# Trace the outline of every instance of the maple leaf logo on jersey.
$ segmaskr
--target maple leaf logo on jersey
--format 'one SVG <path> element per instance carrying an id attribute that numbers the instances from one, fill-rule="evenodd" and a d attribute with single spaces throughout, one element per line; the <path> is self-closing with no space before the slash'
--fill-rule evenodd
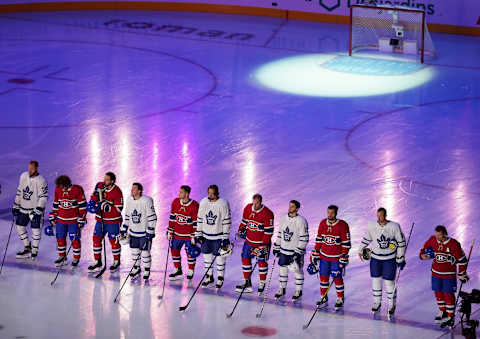
<path id="1" fill-rule="evenodd" d="M 390 242 L 390 238 L 385 237 L 385 236 L 383 233 L 380 238 L 381 239 L 377 239 L 377 241 L 379 245 L 380 249 L 387 249 L 389 246 Z"/>
<path id="2" fill-rule="evenodd" d="M 23 199 L 26 200 L 31 200 L 31 197 L 33 193 L 34 192 L 30 190 L 28 186 L 24 189 L 23 190 Z"/>
<path id="3" fill-rule="evenodd" d="M 290 242 L 293 235 L 293 230 L 291 233 L 289 227 L 287 226 L 288 227 L 284 230 L 283 235 L 283 237 L 286 242 Z"/>
<path id="4" fill-rule="evenodd" d="M 215 225 L 217 217 L 218 216 L 214 215 L 212 211 L 208 211 L 210 212 L 206 215 L 206 220 L 208 225 Z"/>
<path id="5" fill-rule="evenodd" d="M 133 211 L 131 216 L 132 220 L 133 223 L 138 224 L 139 224 L 141 220 L 141 215 L 143 214 L 139 213 L 135 208 L 134 211 Z"/>

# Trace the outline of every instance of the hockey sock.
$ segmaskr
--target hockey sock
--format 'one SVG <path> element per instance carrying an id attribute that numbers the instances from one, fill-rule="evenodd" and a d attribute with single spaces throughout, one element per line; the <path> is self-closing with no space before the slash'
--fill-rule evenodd
<path id="1" fill-rule="evenodd" d="M 266 281 L 268 272 L 268 263 L 265 261 L 258 261 L 259 273 L 260 281 Z"/>
<path id="2" fill-rule="evenodd" d="M 188 269 L 193 270 L 195 269 L 196 259 L 197 258 L 192 258 L 187 255 Z"/>
<path id="3" fill-rule="evenodd" d="M 449 317 L 453 317 L 454 316 L 455 304 L 455 294 L 453 293 L 443 292 L 443 294 L 446 306 L 446 310 L 447 314 Z"/>
<path id="4" fill-rule="evenodd" d="M 444 312 L 446 309 L 445 301 L 443 292 L 439 291 L 434 291 L 434 292 L 438 307 L 441 312 Z"/>
<path id="5" fill-rule="evenodd" d="M 344 285 L 343 278 L 341 277 L 336 277 L 334 279 L 337 295 L 338 298 L 343 298 L 344 296 Z"/>
<path id="6" fill-rule="evenodd" d="M 99 260 L 101 259 L 102 243 L 102 237 L 100 236 L 93 235 L 93 248 L 94 258 L 95 260 Z"/>
<path id="7" fill-rule="evenodd" d="M 111 245 L 113 257 L 114 260 L 120 260 L 120 256 L 121 246 L 119 242 L 118 242 L 116 238 L 109 238 L 110 243 Z"/>
<path id="8" fill-rule="evenodd" d="M 149 250 L 142 250 L 141 252 L 142 258 L 142 262 L 144 266 L 144 268 L 150 268 L 151 266 L 151 255 Z"/>
<path id="9" fill-rule="evenodd" d="M 396 290 L 394 294 L 394 288 L 395 284 L 394 280 L 384 280 L 385 287 L 386 289 L 389 306 L 395 306 L 396 304 Z"/>
<path id="10" fill-rule="evenodd" d="M 329 284 L 329 276 L 322 276 L 321 274 L 320 279 L 320 287 L 321 295 L 323 296 L 326 292 L 328 288 Z"/>
<path id="11" fill-rule="evenodd" d="M 217 272 L 217 276 L 222 277 L 224 277 L 226 262 L 226 257 L 218 256 L 216 260 Z"/>
<path id="12" fill-rule="evenodd" d="M 140 262 L 139 261 L 140 257 L 140 253 L 141 253 L 140 249 L 136 248 L 131 248 L 131 257 L 134 265 L 136 266 L 140 266 Z"/>
<path id="13" fill-rule="evenodd" d="M 172 260 L 174 268 L 179 269 L 181 268 L 181 259 L 180 250 L 175 249 L 171 249 L 171 252 Z"/>
<path id="14" fill-rule="evenodd" d="M 242 268 L 244 279 L 250 279 L 250 275 L 252 271 L 251 259 L 247 258 L 241 258 L 242 264 Z"/>
<path id="15" fill-rule="evenodd" d="M 205 270 L 207 270 L 210 266 L 212 262 L 213 258 L 212 259 L 212 254 L 205 254 L 203 255 L 204 263 Z M 211 269 L 207 271 L 207 275 L 212 275 L 212 268 L 210 268 Z"/>
<path id="16" fill-rule="evenodd" d="M 288 280 L 288 267 L 284 266 L 280 266 L 279 271 L 279 277 L 280 287 L 285 288 L 286 288 Z"/>
<path id="17" fill-rule="evenodd" d="M 66 254 L 66 238 L 57 238 L 57 252 L 59 257 L 64 257 Z"/>
<path id="18" fill-rule="evenodd" d="M 30 243 L 27 232 L 25 226 L 22 226 L 16 225 L 16 229 L 20 239 L 23 243 L 25 248 L 26 247 L 30 245 Z"/>
<path id="19" fill-rule="evenodd" d="M 297 270 L 295 273 L 295 277 L 296 289 L 297 291 L 301 291 L 303 288 L 304 280 L 304 276 L 303 271 Z"/>
<path id="20" fill-rule="evenodd" d="M 38 252 L 39 244 L 41 237 L 41 229 L 39 228 L 32 228 L 32 249 L 34 252 Z"/>
<path id="21" fill-rule="evenodd" d="M 381 303 L 382 293 L 382 278 L 380 277 L 376 277 L 372 278 L 372 291 L 374 303 Z"/>
<path id="22" fill-rule="evenodd" d="M 80 239 L 77 239 L 72 241 L 73 255 L 74 259 L 80 259 L 81 255 L 81 243 Z"/>

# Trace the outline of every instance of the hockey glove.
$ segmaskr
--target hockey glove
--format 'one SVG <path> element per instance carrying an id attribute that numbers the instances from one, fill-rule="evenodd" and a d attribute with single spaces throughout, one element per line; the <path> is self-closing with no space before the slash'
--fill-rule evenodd
<path id="1" fill-rule="evenodd" d="M 343 255 L 339 258 L 339 262 L 342 267 L 343 267 L 347 266 L 349 262 L 349 258 L 348 255 Z"/>
<path id="2" fill-rule="evenodd" d="M 93 214 L 96 214 L 98 211 L 98 206 L 96 201 L 92 200 L 90 200 L 87 204 L 86 210 L 89 212 Z"/>
<path id="3" fill-rule="evenodd" d="M 237 233 L 240 238 L 242 239 L 246 239 L 247 228 L 245 227 L 241 227 L 243 228 L 239 228 L 238 233 Z"/>
<path id="4" fill-rule="evenodd" d="M 147 240 L 151 242 L 155 236 L 155 234 L 148 233 L 147 232 L 145 238 L 146 236 Z"/>
<path id="5" fill-rule="evenodd" d="M 400 259 L 398 258 L 396 259 L 397 265 L 401 271 L 402 270 L 405 268 L 406 264 L 406 262 L 404 258 L 402 258 Z"/>
<path id="6" fill-rule="evenodd" d="M 320 257 L 318 252 L 315 250 L 313 250 L 310 257 L 310 261 L 313 265 L 318 266 L 320 261 Z"/>
<path id="7" fill-rule="evenodd" d="M 431 259 L 433 259 L 435 255 L 433 248 L 430 247 L 424 250 L 424 254 L 425 254 Z"/>
<path id="8" fill-rule="evenodd" d="M 20 215 L 20 209 L 19 209 L 15 207 L 13 207 L 12 210 L 12 215 L 15 217 Z"/>
<path id="9" fill-rule="evenodd" d="M 54 230 L 52 225 L 48 225 L 48 226 L 44 228 L 44 234 L 47 236 L 53 236 L 55 235 Z"/>
<path id="10" fill-rule="evenodd" d="M 462 273 L 458 275 L 458 277 L 461 282 L 461 283 L 465 283 L 468 282 L 469 278 L 469 277 L 466 273 Z"/>
<path id="11" fill-rule="evenodd" d="M 223 239 L 221 242 L 221 247 L 224 248 L 228 247 L 230 244 L 230 240 L 228 239 Z"/>
<path id="12" fill-rule="evenodd" d="M 87 221 L 85 218 L 80 219 L 78 221 L 78 225 L 81 230 L 85 225 L 86 225 Z"/>
<path id="13" fill-rule="evenodd" d="M 199 235 L 200 236 L 195 236 L 195 238 L 193 239 L 195 239 L 194 243 L 197 243 L 201 245 L 205 242 L 205 238 L 203 236 Z"/>
<path id="14" fill-rule="evenodd" d="M 280 246 L 276 244 L 274 244 L 273 250 L 272 252 L 275 257 L 278 257 L 280 253 Z"/>

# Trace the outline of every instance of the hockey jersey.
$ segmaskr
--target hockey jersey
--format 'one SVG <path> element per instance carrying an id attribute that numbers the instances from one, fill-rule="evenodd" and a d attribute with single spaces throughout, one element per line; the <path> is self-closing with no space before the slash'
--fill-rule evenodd
<path id="1" fill-rule="evenodd" d="M 122 192 L 119 187 L 114 184 L 109 189 L 105 188 L 104 182 L 99 182 L 95 187 L 95 191 L 92 193 L 91 200 L 98 202 L 99 200 L 99 194 L 98 196 L 97 188 L 101 190 L 103 195 L 103 200 L 108 202 L 112 205 L 109 212 L 103 212 L 103 219 L 104 223 L 111 224 L 116 224 L 122 222 L 122 212 L 124 203 L 123 200 L 123 196 Z M 102 222 L 102 212 L 99 210 L 96 214 L 96 221 Z"/>
<path id="2" fill-rule="evenodd" d="M 48 197 L 48 186 L 44 177 L 38 174 L 35 176 L 31 177 L 28 172 L 23 172 L 20 177 L 19 183 L 13 207 L 19 209 L 21 213 L 28 214 L 35 209 L 40 212 L 44 212 Z"/>
<path id="3" fill-rule="evenodd" d="M 206 239 L 211 240 L 225 240 L 229 239 L 231 223 L 231 215 L 228 201 L 220 198 L 215 201 L 212 201 L 205 197 L 200 202 L 197 220 L 197 225 L 196 236 L 202 236 Z"/>
<path id="4" fill-rule="evenodd" d="M 303 216 L 299 215 L 291 217 L 287 214 L 280 217 L 279 222 L 279 226 L 277 234 L 277 238 L 274 245 L 275 249 L 279 249 L 282 254 L 291 255 L 297 253 L 301 255 L 305 254 L 305 250 L 309 240 L 308 225 L 307 220 Z"/>
<path id="5" fill-rule="evenodd" d="M 434 251 L 434 256 L 431 269 L 432 275 L 438 278 L 446 278 L 444 279 L 456 278 L 457 270 L 458 265 L 458 274 L 463 276 L 466 272 L 467 260 L 459 242 L 451 237 L 442 242 L 437 241 L 436 236 L 431 236 L 420 251 L 420 255 L 424 254 L 427 248 L 432 248 Z"/>
<path id="6" fill-rule="evenodd" d="M 403 261 L 404 259 L 406 243 L 404 235 L 398 223 L 389 220 L 386 225 L 382 226 L 377 221 L 373 222 L 369 222 L 367 226 L 367 230 L 363 238 L 359 249 L 359 253 L 372 242 L 372 248 L 371 257 L 380 260 L 387 260 L 395 258 L 398 261 Z"/>
<path id="7" fill-rule="evenodd" d="M 315 247 L 312 256 L 317 256 L 324 260 L 331 261 L 338 261 L 341 257 L 348 258 L 348 254 L 351 247 L 349 227 L 345 221 L 338 219 L 331 224 L 328 219 L 324 219 L 319 224 L 317 236 L 315 242 Z"/>
<path id="8" fill-rule="evenodd" d="M 121 229 L 122 232 L 128 232 L 130 236 L 137 237 L 144 237 L 147 233 L 155 236 L 155 228 L 157 220 L 153 199 L 150 197 L 143 195 L 138 199 L 134 199 L 131 195 L 127 200 L 125 210 L 125 219 Z"/>
<path id="9" fill-rule="evenodd" d="M 168 232 L 173 234 L 174 238 L 180 240 L 190 240 L 195 233 L 197 228 L 197 218 L 199 207 L 198 201 L 191 199 L 185 204 L 181 199 L 177 198 L 173 200 L 171 207 L 171 212 L 169 221 Z"/>
<path id="10" fill-rule="evenodd" d="M 56 187 L 54 195 L 53 208 L 50 213 L 49 218 L 57 221 L 63 224 L 74 224 L 81 220 L 85 220 L 86 214 L 86 201 L 83 189 L 80 185 L 73 185 L 66 189 Z"/>
<path id="11" fill-rule="evenodd" d="M 243 217 L 239 227 L 239 233 L 246 228 L 246 242 L 250 245 L 255 247 L 262 246 L 266 246 L 270 245 L 274 227 L 274 216 L 271 210 L 266 207 L 267 206 L 262 205 L 259 210 L 255 210 L 253 204 L 249 204 L 244 208 Z"/>

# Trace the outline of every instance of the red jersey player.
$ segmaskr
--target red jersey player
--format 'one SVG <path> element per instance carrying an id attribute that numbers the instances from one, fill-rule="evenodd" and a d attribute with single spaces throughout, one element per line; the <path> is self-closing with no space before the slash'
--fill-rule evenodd
<path id="1" fill-rule="evenodd" d="M 56 186 L 53 204 L 53 208 L 49 215 L 50 225 L 45 230 L 45 234 L 49 235 L 53 235 L 53 226 L 55 226 L 57 243 L 57 250 L 59 258 L 55 261 L 55 265 L 58 267 L 66 264 L 66 238 L 67 232 L 72 243 L 73 253 L 73 257 L 72 266 L 76 267 L 79 263 L 81 252 L 81 230 L 86 223 L 86 201 L 83 189 L 80 185 L 72 185 L 71 179 L 67 176 L 63 175 L 57 178 L 55 182 Z"/>
<path id="2" fill-rule="evenodd" d="M 107 172 L 104 178 L 104 182 L 100 182 L 96 185 L 87 209 L 96 213 L 96 223 L 93 236 L 93 249 L 95 262 L 88 268 L 89 272 L 95 272 L 102 269 L 101 253 L 102 249 L 102 239 L 108 233 L 109 240 L 111 245 L 114 262 L 110 267 L 110 271 L 114 272 L 118 270 L 120 265 L 120 255 L 121 247 L 118 240 L 120 229 L 120 225 L 122 222 L 122 212 L 124 203 L 122 192 L 119 187 L 115 185 L 116 179 L 115 173 Z"/>
<path id="3" fill-rule="evenodd" d="M 252 292 L 251 274 L 252 270 L 251 259 L 256 257 L 259 269 L 260 280 L 257 293 L 262 294 L 265 287 L 265 283 L 268 271 L 268 256 L 270 251 L 271 239 L 274 227 L 274 216 L 271 210 L 262 204 L 262 196 L 259 194 L 255 194 L 252 199 L 252 203 L 248 204 L 244 209 L 243 216 L 238 232 L 242 238 L 246 239 L 243 246 L 241 257 L 243 274 L 244 278 L 242 284 L 236 286 L 236 292 L 244 291 L 250 293 Z"/>
<path id="4" fill-rule="evenodd" d="M 179 197 L 173 200 L 171 207 L 171 211 L 167 235 L 168 239 L 170 243 L 172 259 L 175 270 L 172 274 L 169 275 L 169 280 L 183 279 L 183 274 L 181 266 L 181 257 L 180 253 L 182 246 L 185 246 L 185 250 L 192 245 L 192 240 L 197 227 L 197 217 L 199 205 L 197 201 L 190 199 L 189 195 L 191 191 L 190 187 L 186 185 L 180 186 Z M 196 258 L 189 257 L 187 252 L 188 268 L 187 279 L 190 280 L 193 278 L 196 261 Z"/>
<path id="5" fill-rule="evenodd" d="M 322 297 L 326 292 L 329 285 L 330 274 L 333 278 L 336 286 L 337 298 L 335 306 L 337 310 L 343 306 L 344 300 L 344 287 L 343 276 L 345 271 L 345 267 L 348 263 L 349 256 L 348 255 L 351 245 L 349 227 L 346 222 L 337 218 L 338 207 L 334 205 L 329 205 L 327 211 L 327 219 L 322 220 L 319 225 L 314 250 L 312 251 L 311 260 L 314 265 L 320 264 L 319 270 L 320 274 L 320 289 Z M 326 306 L 328 301 L 326 296 L 318 306 Z"/>
<path id="6" fill-rule="evenodd" d="M 435 229 L 435 234 L 429 238 L 420 251 L 420 260 L 427 260 L 433 259 L 431 271 L 432 273 L 432 289 L 434 292 L 440 312 L 435 319 L 435 323 L 446 323 L 446 325 L 453 325 L 454 320 L 455 302 L 455 295 L 457 283 L 456 279 L 457 275 L 457 265 L 458 267 L 458 277 L 462 283 L 467 282 L 469 278 L 466 273 L 467 260 L 459 242 L 454 239 L 449 237 L 445 226 L 439 225 Z"/>

